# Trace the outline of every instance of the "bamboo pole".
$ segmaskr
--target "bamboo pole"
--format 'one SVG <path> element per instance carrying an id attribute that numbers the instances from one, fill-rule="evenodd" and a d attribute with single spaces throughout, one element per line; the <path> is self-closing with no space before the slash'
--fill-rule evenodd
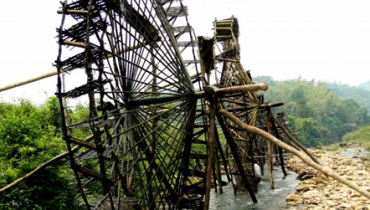
<path id="1" fill-rule="evenodd" d="M 278 153 L 278 158 L 277 157 L 275 158 L 279 159 L 282 171 L 285 177 L 286 175 L 287 177 L 287 174 L 285 170 L 285 168 L 283 156 L 283 152 L 281 147 L 277 147 L 278 152 L 279 154 Z M 273 118 L 272 119 L 272 114 L 270 111 L 269 120 L 273 121 L 272 122 L 272 127 L 274 130 L 275 134 L 278 139 L 281 139 L 281 137 L 279 133 Z"/>
<path id="2" fill-rule="evenodd" d="M 265 83 L 260 83 L 258 84 L 253 84 L 237 86 L 228 87 L 217 89 L 214 90 L 216 96 L 221 96 L 226 94 L 239 93 L 247 93 L 253 91 L 261 90 L 265 91 L 268 89 L 268 85 Z"/>
<path id="3" fill-rule="evenodd" d="M 219 190 L 220 195 L 221 194 L 223 194 L 222 181 L 221 177 L 220 164 L 218 154 L 218 152 L 216 152 L 215 155 L 215 166 L 216 176 Z M 217 188 L 215 185 L 215 189 Z"/>
<path id="4" fill-rule="evenodd" d="M 69 151 L 62 153 L 47 161 L 41 164 L 36 168 L 30 172 L 23 176 L 19 178 L 13 182 L 0 189 L 0 193 L 1 193 L 13 187 L 14 187 L 28 178 L 35 174 L 40 170 L 50 165 L 55 162 L 64 158 L 69 155 Z M 79 149 L 80 147 L 81 146 L 76 146 L 70 150 L 73 152 Z"/>
<path id="5" fill-rule="evenodd" d="M 206 190 L 205 195 L 204 210 L 208 210 L 209 209 L 210 201 L 210 193 L 212 177 L 214 181 L 215 177 L 213 177 L 214 167 L 214 161 L 215 155 L 214 157 L 215 149 L 215 143 L 214 145 L 216 131 L 215 133 L 216 126 L 215 123 L 215 111 L 216 109 L 214 101 L 210 101 L 211 105 L 209 106 L 210 108 L 210 116 L 208 132 L 209 132 L 208 147 L 208 155 L 206 171 L 206 177 L 205 184 Z"/>
<path id="6" fill-rule="evenodd" d="M 272 158 L 273 152 L 273 145 L 271 141 L 267 141 L 267 161 L 268 167 L 269 181 L 271 189 L 274 189 L 274 184 L 272 170 L 273 172 L 273 165 L 272 161 L 273 157 Z M 271 134 L 271 121 L 269 117 L 271 113 L 271 111 L 268 107 L 267 112 L 268 110 L 267 117 L 268 117 L 267 122 L 267 133 Z"/>
<path id="7" fill-rule="evenodd" d="M 280 121 L 276 119 L 272 114 L 271 117 L 273 120 L 273 122 L 277 124 L 287 136 L 292 142 L 308 155 L 315 163 L 320 164 L 318 160 L 312 155 L 311 155 L 305 147 L 296 140 L 296 138 L 294 138 L 280 122 Z"/>
<path id="8" fill-rule="evenodd" d="M 53 76 L 57 75 L 58 73 L 57 68 L 56 70 L 45 73 L 35 77 L 18 82 L 13 83 L 2 87 L 0 87 L 0 92 L 7 90 L 24 85 L 34 82 Z M 118 52 L 118 53 L 114 55 L 112 54 L 108 54 L 102 59 L 104 60 L 108 59 L 112 57 L 121 53 L 129 51 L 143 47 L 143 46 L 149 44 L 147 43 L 142 43 L 142 44 L 131 46 L 126 47 L 122 52 Z M 67 40 L 62 40 L 62 44 L 67 45 L 75 46 L 76 47 L 85 48 L 86 45 L 82 43 L 69 41 Z M 69 67 L 61 70 L 61 72 L 66 72 L 71 71 L 77 69 L 74 67 Z"/>
<path id="9" fill-rule="evenodd" d="M 2 87 L 0 88 L 0 92 L 11 89 L 17 87 L 27 84 L 43 79 L 56 75 L 58 73 L 57 70 L 53 70 L 55 71 L 48 72 L 44 74 L 28 79 L 18 82 L 13 83 Z"/>
<path id="10" fill-rule="evenodd" d="M 257 199 L 251 187 L 251 183 L 248 181 L 247 176 L 239 156 L 238 151 L 238 146 L 230 133 L 229 129 L 225 122 L 224 116 L 220 115 L 222 114 L 219 110 L 217 111 L 216 112 L 216 116 L 223 131 L 224 131 L 225 137 L 227 141 L 233 156 L 241 177 L 243 181 L 244 186 L 250 194 L 251 198 L 254 203 L 257 203 Z M 234 192 L 235 194 L 236 190 L 234 187 Z"/>
<path id="11" fill-rule="evenodd" d="M 219 113 L 226 118 L 230 119 L 232 121 L 237 125 L 248 132 L 256 134 L 261 136 L 272 142 L 278 146 L 288 151 L 299 158 L 308 165 L 312 167 L 326 175 L 331 177 L 349 187 L 353 189 L 366 197 L 370 200 L 370 193 L 364 190 L 360 189 L 360 187 L 354 183 L 346 179 L 340 175 L 329 168 L 321 166 L 312 160 L 305 152 L 299 151 L 283 142 L 278 139 L 272 135 L 256 127 L 246 124 L 236 117 L 224 109 L 220 108 L 217 113 Z"/>

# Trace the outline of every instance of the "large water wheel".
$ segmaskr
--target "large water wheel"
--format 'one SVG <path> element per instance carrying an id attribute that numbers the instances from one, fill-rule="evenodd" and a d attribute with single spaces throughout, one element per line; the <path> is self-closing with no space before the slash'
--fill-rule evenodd
<path id="1" fill-rule="evenodd" d="M 63 136 L 70 152 L 70 163 L 78 183 L 79 193 L 78 199 L 89 209 L 121 209 L 128 208 L 169 209 L 192 208 L 208 207 L 210 190 L 220 172 L 218 159 L 222 159 L 226 170 L 229 165 L 218 139 L 218 135 L 224 135 L 227 140 L 227 144 L 244 186 L 249 191 L 253 201 L 257 202 L 254 194 L 250 176 L 245 170 L 245 164 L 250 162 L 249 151 L 255 149 L 251 143 L 241 144 L 236 141 L 240 138 L 250 140 L 255 139 L 254 135 L 237 129 L 231 122 L 217 112 L 219 107 L 232 112 L 246 123 L 255 126 L 258 113 L 259 102 L 256 92 L 260 89 L 267 90 L 267 84 L 252 84 L 250 75 L 241 66 L 238 60 L 239 52 L 234 25 L 238 23 L 234 17 L 225 21 L 231 24 L 231 30 L 222 31 L 217 25 L 215 37 L 210 40 L 199 38 L 201 69 L 195 50 L 197 42 L 186 17 L 186 8 L 180 1 L 158 0 L 81 0 L 69 3 L 64 2 L 59 12 L 62 16 L 62 22 L 59 30 L 59 53 L 56 63 L 58 70 L 58 94 L 62 110 L 65 110 L 64 98 L 88 97 L 90 111 L 89 119 L 69 125 L 63 115 Z M 86 79 L 80 78 L 81 85 L 64 93 L 60 74 L 70 70 L 86 72 Z M 214 68 L 214 59 L 223 65 L 220 74 L 215 73 L 218 88 L 211 86 L 211 72 Z M 206 163 L 205 172 L 197 173 L 192 166 L 193 159 L 203 159 Z M 204 48 L 217 46 L 214 42 L 223 44 L 215 57 Z M 202 177 L 202 182 L 195 183 L 189 179 L 192 175 Z M 204 153 L 197 152 L 193 147 L 198 144 L 204 147 Z M 216 119 L 222 130 L 216 129 Z M 80 135 L 84 131 L 90 135 Z M 187 54 L 191 59 L 185 60 Z M 66 49 L 73 54 L 66 53 Z"/>

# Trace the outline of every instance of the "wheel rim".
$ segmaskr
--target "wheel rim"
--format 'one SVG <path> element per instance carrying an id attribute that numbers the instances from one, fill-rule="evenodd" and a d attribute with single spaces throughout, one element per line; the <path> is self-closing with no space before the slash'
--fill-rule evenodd
<path id="1" fill-rule="evenodd" d="M 73 153 L 71 164 L 78 180 L 82 198 L 88 207 L 101 208 L 127 202 L 128 198 L 135 194 L 131 204 L 153 209 L 178 206 L 185 183 L 190 154 L 192 133 L 197 100 L 194 96 L 195 91 L 189 75 L 181 58 L 177 43 L 164 10 L 157 1 L 126 1 L 117 4 L 113 1 L 80 1 L 69 4 L 64 7 L 63 19 L 73 17 L 77 23 L 65 29 L 63 23 L 59 31 L 61 50 L 66 46 L 83 47 L 75 55 L 65 58 L 60 54 L 57 64 L 60 73 L 74 68 L 87 73 L 87 81 L 80 86 L 65 93 L 59 93 L 60 98 L 74 98 L 87 95 L 90 106 L 89 120 L 71 125 L 65 125 L 64 134 L 67 144 L 81 144 L 81 140 L 71 137 L 70 133 L 77 133 L 77 130 L 89 126 L 93 137 L 89 148 Z M 90 183 L 101 182 L 103 191 L 100 196 L 91 194 L 86 187 Z M 71 10 L 84 11 L 79 13 Z"/>

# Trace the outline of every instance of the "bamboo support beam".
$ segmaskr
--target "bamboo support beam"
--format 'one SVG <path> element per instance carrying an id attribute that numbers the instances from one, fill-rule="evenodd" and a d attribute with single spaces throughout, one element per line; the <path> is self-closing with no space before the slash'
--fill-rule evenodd
<path id="1" fill-rule="evenodd" d="M 27 84 L 43 79 L 53 76 L 57 74 L 57 70 L 55 70 L 32 78 L 11 84 L 5 86 L 0 88 L 0 92 L 11 89 L 17 87 Z"/>
<path id="2" fill-rule="evenodd" d="M 0 88 L 0 92 L 28 84 L 34 82 L 53 76 L 57 75 L 58 73 L 57 69 L 53 70 L 55 71 L 51 71 L 32 78 L 17 82 L 1 87 Z M 149 43 L 143 43 L 138 45 L 132 46 L 128 46 L 121 52 L 116 53 L 115 55 L 125 52 L 140 48 L 148 44 Z M 63 40 L 61 44 L 70 45 L 72 46 L 84 48 L 86 44 L 64 40 Z M 69 67 L 61 70 L 61 72 L 66 72 L 71 71 L 77 69 L 73 67 Z M 108 59 L 114 56 L 113 54 L 107 54 L 104 58 L 104 59 Z"/>
<path id="3" fill-rule="evenodd" d="M 212 90 L 214 89 L 208 88 L 210 89 L 206 89 L 208 99 L 210 103 L 209 109 L 210 108 L 208 135 L 209 136 L 208 143 L 208 155 L 206 171 L 205 190 L 205 195 L 204 210 L 208 210 L 209 209 L 210 201 L 210 193 L 212 177 L 213 177 L 213 179 L 217 178 L 213 176 L 214 169 L 215 147 L 216 134 L 215 115 L 216 106 L 215 103 L 215 99 Z"/>
<path id="4" fill-rule="evenodd" d="M 62 153 L 47 161 L 41 164 L 33 170 L 25 175 L 19 178 L 13 182 L 0 189 L 0 193 L 1 193 L 13 187 L 14 187 L 30 177 L 35 174 L 42 169 L 62 159 L 67 157 L 69 154 L 68 150 L 67 152 Z M 79 149 L 80 147 L 81 146 L 76 146 L 70 150 L 73 152 Z"/>
<path id="5" fill-rule="evenodd" d="M 216 96 L 221 96 L 226 94 L 241 93 L 247 93 L 253 91 L 261 90 L 265 91 L 268 89 L 268 85 L 265 83 L 261 83 L 257 84 L 254 84 L 238 86 L 229 87 L 225 88 L 215 89 L 214 91 Z"/>
<path id="6" fill-rule="evenodd" d="M 278 152 L 280 163 L 284 176 L 287 176 L 287 174 L 285 170 L 284 162 L 283 157 L 283 152 L 281 147 L 278 147 Z M 273 118 L 271 117 L 273 116 L 271 112 L 270 111 L 268 118 L 269 120 L 273 122 L 272 125 L 273 131 L 274 129 L 275 134 L 278 139 L 281 139 L 281 137 L 279 133 Z"/>
<path id="7" fill-rule="evenodd" d="M 85 175 L 96 178 L 100 180 L 104 180 L 102 179 L 106 178 L 102 175 L 90 169 L 77 165 L 75 165 L 75 170 L 76 170 L 84 174 Z"/>
<path id="8" fill-rule="evenodd" d="M 93 143 L 92 143 L 78 139 L 73 137 L 69 137 L 69 141 L 72 143 L 74 143 L 84 147 L 89 148 L 87 149 L 97 150 L 97 146 Z"/>
<path id="9" fill-rule="evenodd" d="M 75 42 L 67 40 L 63 40 L 62 43 L 63 45 L 67 45 L 75 47 L 85 48 L 86 46 L 86 44 L 79 42 Z"/>
<path id="10" fill-rule="evenodd" d="M 89 14 L 89 11 L 87 10 L 71 10 L 67 9 L 66 11 L 65 9 L 65 14 L 74 14 L 85 15 Z M 57 14 L 63 14 L 63 10 L 57 10 Z"/>
<path id="11" fill-rule="evenodd" d="M 273 156 L 272 158 L 273 152 L 273 144 L 271 141 L 267 141 L 267 160 L 268 168 L 269 180 L 271 189 L 274 189 L 274 183 L 272 171 L 273 171 Z M 267 112 L 268 110 L 267 117 L 268 115 L 267 124 L 267 133 L 271 134 L 271 119 L 268 117 L 271 115 L 271 111 L 268 107 Z"/>
<path id="12" fill-rule="evenodd" d="M 272 114 L 271 117 L 273 120 L 273 122 L 277 124 L 287 136 L 293 143 L 307 154 L 315 163 L 320 164 L 318 160 L 312 155 L 311 155 L 305 147 L 296 140 L 297 139 L 293 137 L 285 128 L 280 122 L 280 121 L 276 119 Z"/>
<path id="13" fill-rule="evenodd" d="M 247 176 L 239 156 L 238 153 L 238 146 L 237 144 L 230 133 L 228 128 L 225 122 L 224 117 L 220 111 L 216 111 L 216 116 L 223 131 L 224 131 L 225 137 L 227 141 L 229 146 L 235 162 L 237 166 L 245 187 L 249 193 L 253 202 L 257 204 L 257 199 L 251 187 L 251 183 L 248 181 Z"/>
<path id="14" fill-rule="evenodd" d="M 268 89 L 268 85 L 265 83 L 261 83 L 257 84 L 253 84 L 237 86 L 229 87 L 224 88 L 214 89 L 214 93 L 216 97 L 221 97 L 226 94 L 245 93 L 247 93 L 253 91 L 261 90 L 265 91 Z M 198 99 L 200 98 L 204 98 L 206 94 L 205 95 L 205 91 L 199 91 L 194 94 L 194 97 Z M 204 86 L 204 89 L 208 88 L 210 86 Z"/>
<path id="15" fill-rule="evenodd" d="M 235 63 L 240 61 L 231 59 L 223 58 L 215 58 L 215 60 L 224 61 L 231 62 L 235 62 Z"/>
<path id="16" fill-rule="evenodd" d="M 221 108 L 215 113 L 219 113 L 226 118 L 232 121 L 246 131 L 254 134 L 259 135 L 272 142 L 283 149 L 288 151 L 299 158 L 308 165 L 321 172 L 327 176 L 329 176 L 349 187 L 353 189 L 366 197 L 370 200 L 370 193 L 360 188 L 359 186 L 343 177 L 329 168 L 321 166 L 315 162 L 305 153 L 297 150 L 281 141 L 272 135 L 260 129 L 247 124 L 246 124 L 232 114 Z"/>

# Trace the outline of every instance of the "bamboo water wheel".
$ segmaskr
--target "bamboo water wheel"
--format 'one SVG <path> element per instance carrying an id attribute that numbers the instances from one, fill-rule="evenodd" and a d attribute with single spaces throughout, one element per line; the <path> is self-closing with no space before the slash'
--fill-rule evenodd
<path id="1" fill-rule="evenodd" d="M 370 194 L 332 170 L 321 166 L 315 157 L 300 144 L 288 127 L 288 120 L 284 113 L 278 112 L 275 118 L 270 109 L 283 103 L 266 103 L 260 90 L 267 90 L 267 84 L 253 84 L 250 72 L 244 70 L 239 60 L 240 52 L 238 41 L 238 23 L 235 17 L 214 21 L 215 37 L 196 37 L 187 18 L 187 9 L 180 0 L 77 0 L 70 3 L 64 1 L 58 13 L 62 16 L 61 26 L 57 29 L 59 48 L 56 63 L 57 70 L 31 79 L 2 87 L 0 92 L 57 74 L 57 91 L 62 113 L 62 133 L 68 150 L 40 165 L 31 172 L 0 189 L 1 193 L 19 184 L 45 167 L 67 156 L 77 182 L 77 195 L 74 200 L 89 209 L 209 209 L 211 188 L 221 193 L 224 182 L 221 177 L 221 167 L 236 192 L 242 187 L 249 192 L 253 202 L 258 202 L 255 193 L 257 189 L 252 163 L 268 164 L 271 188 L 275 188 L 272 177 L 272 158 L 281 163 L 284 174 L 283 149 L 298 157 L 310 166 L 355 190 L 370 199 Z M 89 100 L 89 118 L 70 124 L 64 113 L 66 106 L 65 99 L 85 97 Z M 62 80 L 63 74 L 72 70 L 85 72 L 86 78 L 74 78 L 82 84 L 67 91 Z M 205 161 L 205 171 L 197 171 L 193 164 L 196 159 Z"/>
<path id="2" fill-rule="evenodd" d="M 227 175 L 232 176 L 232 172 L 227 170 L 231 166 L 235 167 L 244 187 L 248 190 L 254 202 L 258 202 L 254 194 L 253 176 L 249 166 L 256 151 L 264 153 L 265 148 L 255 135 L 237 128 L 234 123 L 220 114 L 217 110 L 221 108 L 230 112 L 249 125 L 263 127 L 267 124 L 263 117 L 270 119 L 270 112 L 261 116 L 262 104 L 256 91 L 268 89 L 266 84 L 254 84 L 248 71 L 244 70 L 239 61 L 238 26 L 236 18 L 232 18 L 215 22 L 215 34 L 213 38 L 196 37 L 187 19 L 187 9 L 181 1 L 161 0 L 81 0 L 70 2 L 63 2 L 60 12 L 62 19 L 58 32 L 59 38 L 59 53 L 56 63 L 58 71 L 58 96 L 63 111 L 65 109 L 64 98 L 88 97 L 90 111 L 88 120 L 69 124 L 63 115 L 63 137 L 70 152 L 70 163 L 77 181 L 79 194 L 77 199 L 89 209 L 187 209 L 208 208 L 212 186 L 222 186 L 220 176 L 220 166 L 224 165 Z M 73 69 L 86 72 L 86 79 L 80 78 L 81 85 L 64 93 L 61 78 L 62 73 Z M 192 165 L 195 158 L 205 160 L 205 170 L 201 172 L 194 170 Z M 224 136 L 228 145 L 221 145 L 219 136 Z M 80 136 L 81 131 L 90 132 L 90 136 Z M 213 70 L 216 82 L 213 87 L 211 76 Z M 201 178 L 199 182 L 192 180 L 193 175 Z M 232 156 L 233 160 L 230 164 L 228 153 Z M 203 153 L 199 152 L 199 147 L 203 147 Z"/>

